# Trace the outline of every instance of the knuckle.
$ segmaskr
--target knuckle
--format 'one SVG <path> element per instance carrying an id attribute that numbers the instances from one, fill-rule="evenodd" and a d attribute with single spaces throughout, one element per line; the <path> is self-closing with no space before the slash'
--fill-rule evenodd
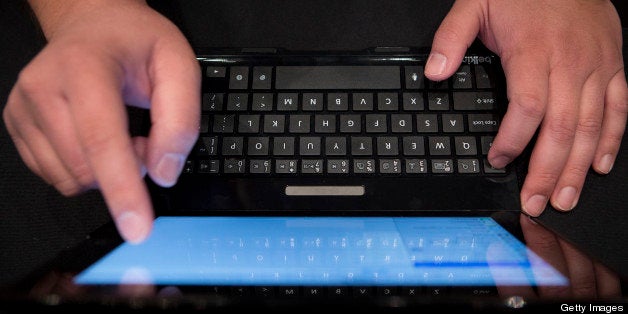
<path id="1" fill-rule="evenodd" d="M 525 92 L 515 92 L 511 97 L 511 103 L 514 104 L 516 110 L 525 118 L 527 118 L 540 121 L 543 117 L 545 113 L 545 102 L 537 93 Z"/>
<path id="2" fill-rule="evenodd" d="M 458 28 L 450 22 L 450 23 L 438 29 L 434 36 L 435 41 L 442 42 L 455 42 L 453 43 L 461 42 L 463 38 L 457 29 L 460 29 Z"/>
<path id="3" fill-rule="evenodd" d="M 92 186 L 95 182 L 95 178 L 93 173 L 90 167 L 85 163 L 81 163 L 71 168 L 72 175 L 78 184 L 83 187 L 88 187 Z"/>
<path id="4" fill-rule="evenodd" d="M 624 93 L 626 94 L 623 100 L 619 101 L 611 102 L 608 103 L 608 109 L 618 114 L 624 115 L 624 116 L 628 114 L 628 90 Z"/>
<path id="5" fill-rule="evenodd" d="M 588 170 L 588 165 L 580 165 L 576 166 L 570 166 L 564 169 L 563 173 L 568 174 L 570 178 L 582 178 L 586 177 Z"/>
<path id="6" fill-rule="evenodd" d="M 173 139 L 173 142 L 181 144 L 186 147 L 191 145 L 195 143 L 199 135 L 199 131 L 198 124 L 191 123 L 187 123 L 184 121 L 171 121 L 167 124 L 161 124 L 164 129 L 164 134 L 168 134 L 169 137 Z"/>
<path id="7" fill-rule="evenodd" d="M 585 135 L 592 136 L 597 136 L 601 131 L 602 125 L 600 120 L 596 118 L 592 117 L 585 116 L 580 118 L 577 125 L 577 132 Z"/>
<path id="8" fill-rule="evenodd" d="M 35 69 L 31 66 L 28 66 L 22 69 L 18 75 L 16 88 L 26 97 L 32 97 L 41 93 L 42 82 L 40 73 Z"/>
<path id="9" fill-rule="evenodd" d="M 581 278 L 576 282 L 571 285 L 573 285 L 572 292 L 574 296 L 584 297 L 588 296 L 592 296 L 596 295 L 596 279 L 591 275 L 587 274 L 585 277 Z"/>
<path id="10" fill-rule="evenodd" d="M 519 146 L 515 142 L 511 141 L 504 141 L 502 142 L 497 144 L 493 144 L 491 148 L 492 149 L 498 154 L 501 155 L 505 155 L 509 157 L 513 158 L 517 156 L 523 151 L 523 147 Z"/>
<path id="11" fill-rule="evenodd" d="M 570 114 L 566 113 L 563 113 L 548 119 L 547 125 L 547 129 L 550 133 L 550 137 L 556 141 L 560 143 L 568 143 L 573 141 L 575 134 L 577 126 L 577 122 L 573 124 L 570 118 Z"/>
<path id="12" fill-rule="evenodd" d="M 605 134 L 603 140 L 613 147 L 620 147 L 623 138 L 623 134 L 619 132 L 607 132 L 609 133 Z"/>
<path id="13" fill-rule="evenodd" d="M 101 156 L 105 152 L 112 148 L 116 141 L 115 137 L 111 133 L 104 130 L 89 129 L 87 130 L 83 130 L 82 137 L 82 141 L 84 150 L 88 157 L 92 156 Z"/>
<path id="14" fill-rule="evenodd" d="M 538 171 L 532 174 L 534 183 L 536 189 L 542 192 L 546 192 L 543 194 L 549 194 L 553 188 L 558 178 L 558 174 L 550 171 L 545 170 L 543 171 Z"/>
<path id="15" fill-rule="evenodd" d="M 82 192 L 84 189 L 78 182 L 74 180 L 74 178 L 69 177 L 67 178 L 60 179 L 52 182 L 52 184 L 62 195 L 67 197 L 76 195 Z"/>

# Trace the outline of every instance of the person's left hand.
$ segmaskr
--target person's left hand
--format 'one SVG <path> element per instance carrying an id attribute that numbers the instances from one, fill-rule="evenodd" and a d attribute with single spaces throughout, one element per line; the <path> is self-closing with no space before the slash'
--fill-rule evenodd
<path id="1" fill-rule="evenodd" d="M 509 102 L 507 111 L 488 155 L 489 162 L 496 168 L 502 168 L 519 156 L 539 129 L 538 137 L 533 149 L 529 164 L 529 170 L 521 191 L 522 210 L 532 216 L 540 215 L 549 201 L 557 209 L 565 211 L 573 209 L 577 204 L 589 167 L 601 174 L 609 173 L 616 158 L 626 125 L 628 106 L 628 92 L 622 56 L 622 37 L 620 20 L 612 3 L 607 0 L 591 1 L 569 0 L 457 0 L 435 34 L 431 53 L 424 72 L 428 79 L 438 81 L 446 79 L 457 70 L 467 49 L 478 36 L 485 46 L 500 56 L 507 81 Z"/>

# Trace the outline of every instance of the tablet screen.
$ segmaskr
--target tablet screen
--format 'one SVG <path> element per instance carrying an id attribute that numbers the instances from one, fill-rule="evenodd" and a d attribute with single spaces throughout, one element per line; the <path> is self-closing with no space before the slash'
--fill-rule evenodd
<path id="1" fill-rule="evenodd" d="M 78 285 L 107 285 L 136 284 L 192 286 L 216 285 L 359 286 L 555 286 L 568 285 L 568 279 L 526 247 L 523 243 L 490 217 L 167 217 L 156 218 L 152 235 L 142 244 L 124 243 L 78 274 L 74 280 Z"/>

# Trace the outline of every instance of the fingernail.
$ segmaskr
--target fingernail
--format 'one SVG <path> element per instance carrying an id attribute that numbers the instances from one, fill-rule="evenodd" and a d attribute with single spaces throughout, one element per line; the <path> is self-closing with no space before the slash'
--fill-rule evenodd
<path id="1" fill-rule="evenodd" d="M 158 178 L 160 184 L 166 186 L 170 186 L 175 184 L 180 173 L 184 165 L 185 157 L 179 154 L 167 153 L 161 159 L 157 165 L 156 170 L 156 175 Z"/>
<path id="2" fill-rule="evenodd" d="M 566 211 L 570 210 L 574 208 L 577 202 L 576 198 L 577 194 L 577 190 L 572 186 L 568 186 L 561 189 L 558 194 L 554 205 L 557 209 L 561 210 Z"/>
<path id="3" fill-rule="evenodd" d="M 444 73 L 446 66 L 447 61 L 447 57 L 446 56 L 439 53 L 432 53 L 428 58 L 428 59 L 426 63 L 426 74 L 431 75 L 440 75 Z"/>
<path id="4" fill-rule="evenodd" d="M 599 170 L 604 173 L 606 174 L 610 173 L 613 167 L 614 159 L 612 155 L 610 154 L 606 154 L 601 158 L 599 166 Z"/>
<path id="5" fill-rule="evenodd" d="M 115 221 L 117 228 L 123 239 L 131 243 L 139 243 L 143 241 L 147 236 L 145 228 L 139 216 L 135 213 L 131 211 L 125 211 L 118 215 Z"/>
<path id="6" fill-rule="evenodd" d="M 489 161 L 491 165 L 495 168 L 503 168 L 510 162 L 510 158 L 506 156 L 498 156 L 493 158 Z"/>
<path id="7" fill-rule="evenodd" d="M 522 205 L 524 211 L 530 215 L 535 217 L 540 215 L 544 210 L 547 204 L 547 202 L 548 198 L 546 196 L 542 195 L 535 195 L 531 197 Z"/>

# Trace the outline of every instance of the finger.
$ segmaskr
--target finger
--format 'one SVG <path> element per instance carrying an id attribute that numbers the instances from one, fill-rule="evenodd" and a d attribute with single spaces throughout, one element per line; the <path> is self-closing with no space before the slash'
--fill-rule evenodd
<path id="1" fill-rule="evenodd" d="M 606 174 L 610 172 L 614 163 L 625 131 L 628 111 L 628 88 L 623 68 L 611 80 L 606 90 L 605 105 L 603 123 L 600 139 L 593 163 L 595 171 L 602 174 Z"/>
<path id="2" fill-rule="evenodd" d="M 483 19 L 483 10 L 479 1 L 459 0 L 454 3 L 454 5 L 441 23 L 434 36 L 431 51 L 425 66 L 425 74 L 428 79 L 435 81 L 440 81 L 445 79 L 452 75 L 458 68 L 467 50 L 477 36 Z"/>
<path id="3" fill-rule="evenodd" d="M 65 167 L 46 136 L 42 131 L 38 129 L 32 124 L 24 125 L 22 132 L 24 133 L 23 141 L 38 168 L 38 175 L 47 183 L 53 186 L 62 194 L 66 196 L 74 195 L 83 190 L 83 189 Z"/>
<path id="4" fill-rule="evenodd" d="M 498 293 L 500 297 L 519 296 L 529 300 L 536 298 L 536 293 L 531 282 L 527 284 L 522 284 L 521 280 L 529 281 L 527 271 L 523 265 L 513 265 L 505 267 L 503 265 L 503 258 L 504 252 L 506 249 L 504 243 L 491 243 L 486 250 L 486 257 L 489 271 L 496 287 Z M 512 283 L 516 281 L 516 285 Z M 495 258 L 498 256 L 502 258 Z"/>
<path id="5" fill-rule="evenodd" d="M 78 72 L 73 75 L 66 92 L 79 140 L 100 189 L 108 205 L 111 214 L 123 239 L 132 242 L 140 242 L 146 238 L 151 229 L 153 217 L 149 195 L 141 175 L 140 167 L 127 130 L 126 112 L 120 93 L 122 88 L 119 77 L 123 77 L 117 66 L 104 64 L 99 60 L 81 60 L 81 68 L 89 68 L 90 72 Z"/>
<path id="6" fill-rule="evenodd" d="M 606 299 L 615 298 L 621 297 L 621 293 L 622 289 L 621 282 L 617 274 L 612 271 L 605 266 L 597 262 L 594 262 L 594 267 L 597 285 L 597 293 L 598 297 Z"/>
<path id="7" fill-rule="evenodd" d="M 587 81 L 583 88 L 579 117 L 573 146 L 568 160 L 563 171 L 560 176 L 551 198 L 552 205 L 557 209 L 565 211 L 571 210 L 576 206 L 587 174 L 592 163 L 600 134 L 603 116 L 603 108 L 602 104 L 604 97 L 604 90 L 608 82 L 601 80 L 597 74 L 593 74 Z"/>
<path id="8" fill-rule="evenodd" d="M 15 146 L 25 165 L 34 173 L 38 176 L 43 178 L 42 176 L 41 167 L 37 163 L 32 153 L 25 142 L 18 128 L 14 126 L 12 121 L 20 121 L 20 119 L 13 118 L 10 108 L 12 107 L 10 100 L 7 104 L 3 113 L 3 117 L 5 124 L 7 130 Z"/>
<path id="9" fill-rule="evenodd" d="M 570 244 L 564 241 L 560 241 L 561 247 L 565 255 L 569 273 L 571 292 L 570 297 L 592 299 L 597 297 L 597 294 L 595 273 L 592 261 L 582 253 Z"/>
<path id="10" fill-rule="evenodd" d="M 575 136 L 575 130 L 578 122 L 579 106 L 581 95 L 580 90 L 584 82 L 577 79 L 577 75 L 571 71 L 558 69 L 550 73 L 549 82 L 548 104 L 538 137 L 529 162 L 529 170 L 521 190 L 522 209 L 531 216 L 539 216 L 545 208 L 558 179 L 569 157 Z"/>
<path id="11" fill-rule="evenodd" d="M 167 187 L 174 185 L 182 169 L 187 156 L 197 140 L 200 122 L 200 67 L 191 50 L 180 48 L 174 49 L 169 45 L 156 48 L 154 58 L 155 64 L 151 65 L 151 71 L 154 88 L 152 92 L 151 118 L 152 122 L 148 146 L 148 161 L 147 166 L 149 175 L 157 184 Z"/>
<path id="12" fill-rule="evenodd" d="M 492 166 L 496 168 L 503 168 L 514 159 L 523 151 L 535 134 L 544 116 L 548 100 L 549 68 L 548 62 L 538 61 L 545 59 L 528 53 L 523 53 L 506 58 L 502 61 L 508 87 L 508 96 L 509 102 L 507 111 L 502 120 L 501 125 L 487 157 Z"/>
<path id="13" fill-rule="evenodd" d="M 40 93 L 32 95 L 24 95 L 24 98 L 28 98 L 34 105 L 26 107 L 31 109 L 28 115 L 33 118 L 37 127 L 49 143 L 49 148 L 54 151 L 64 168 L 66 173 L 70 174 L 72 178 L 66 178 L 67 183 L 60 190 L 58 185 L 57 188 L 65 195 L 73 195 L 85 190 L 95 187 L 94 176 L 80 147 L 74 124 L 68 106 L 67 101 L 62 97 L 55 96 L 53 92 L 44 94 Z"/>
<path id="14" fill-rule="evenodd" d="M 145 164 L 146 164 L 146 160 L 148 145 L 148 139 L 142 136 L 138 136 L 132 138 L 133 145 L 137 158 L 138 163 L 140 164 L 142 178 L 147 174 L 147 170 Z"/>
<path id="15" fill-rule="evenodd" d="M 540 257 L 541 259 L 530 257 L 531 261 L 543 261 L 547 263 L 552 267 L 564 275 L 568 275 L 568 270 L 566 266 L 565 255 L 555 235 L 531 219 L 529 216 L 522 214 L 520 217 L 520 223 L 526 244 L 530 250 Z M 561 296 L 565 297 L 569 295 L 569 286 L 553 285 L 539 285 L 538 290 L 539 294 L 544 297 L 551 296 Z M 531 264 L 533 269 L 533 273 L 536 279 L 543 280 L 547 270 L 547 266 L 535 264 Z"/>

